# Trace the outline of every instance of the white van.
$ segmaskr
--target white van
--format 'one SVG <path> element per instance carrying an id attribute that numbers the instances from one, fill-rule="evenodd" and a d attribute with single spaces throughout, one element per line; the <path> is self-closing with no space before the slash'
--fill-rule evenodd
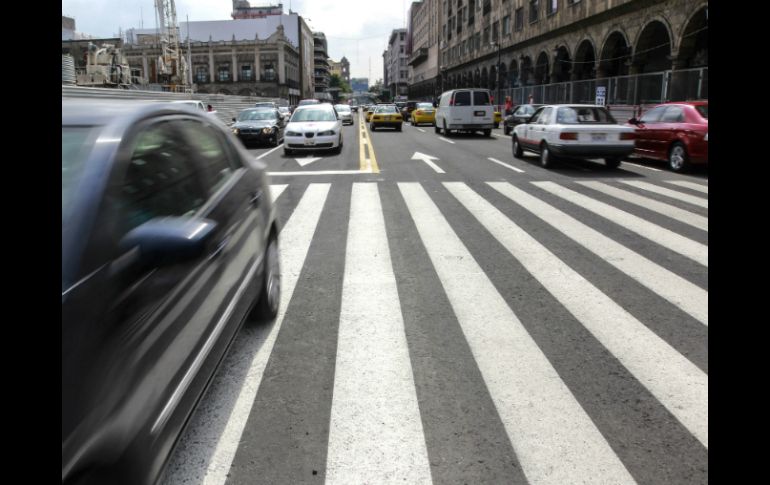
<path id="1" fill-rule="evenodd" d="M 494 109 L 491 102 L 490 90 L 469 88 L 452 90 L 442 93 L 435 117 L 435 132 L 448 135 L 453 131 L 475 131 L 482 130 L 485 136 L 489 137 L 494 126 Z"/>

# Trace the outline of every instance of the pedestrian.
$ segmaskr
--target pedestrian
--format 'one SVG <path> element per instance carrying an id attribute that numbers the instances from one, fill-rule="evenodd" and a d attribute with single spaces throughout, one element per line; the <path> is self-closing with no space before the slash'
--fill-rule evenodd
<path id="1" fill-rule="evenodd" d="M 528 104 L 533 104 L 534 102 L 534 93 L 530 93 L 530 94 L 528 98 Z"/>
<path id="2" fill-rule="evenodd" d="M 208 104 L 207 106 L 207 110 L 208 112 L 212 112 L 214 111 L 212 105 Z"/>
<path id="3" fill-rule="evenodd" d="M 512 110 L 512 100 L 510 96 L 506 96 L 505 99 L 505 113 L 506 115 L 510 115 Z"/>

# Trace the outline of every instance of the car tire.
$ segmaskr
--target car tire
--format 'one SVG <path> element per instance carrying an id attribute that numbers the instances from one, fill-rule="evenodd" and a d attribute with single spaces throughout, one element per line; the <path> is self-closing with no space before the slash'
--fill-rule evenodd
<path id="1" fill-rule="evenodd" d="M 447 129 L 446 122 L 444 119 L 443 126 L 443 134 L 447 137 L 451 136 L 450 135 L 450 131 Z"/>
<path id="2" fill-rule="evenodd" d="M 547 144 L 548 143 L 543 143 L 540 148 L 540 162 L 542 167 L 548 169 L 552 168 L 554 163 L 553 157 Z"/>
<path id="3" fill-rule="evenodd" d="M 376 127 L 373 123 L 371 124 L 370 125 L 370 131 L 372 131 L 372 132 L 376 131 Z"/>
<path id="4" fill-rule="evenodd" d="M 619 167 L 621 163 L 621 158 L 619 157 L 606 157 L 605 159 L 604 157 L 605 164 L 607 168 L 614 169 Z"/>
<path id="5" fill-rule="evenodd" d="M 402 125 L 400 124 L 396 127 L 396 131 L 401 132 L 402 130 Z"/>
<path id="6" fill-rule="evenodd" d="M 676 172 L 684 172 L 688 170 L 690 166 L 689 164 L 689 160 L 686 148 L 681 142 L 674 142 L 669 150 L 669 165 L 672 170 Z"/>
<path id="7" fill-rule="evenodd" d="M 486 137 L 491 137 L 491 134 L 492 130 L 490 129 L 487 129 L 483 130 L 483 135 Z"/>
<path id="8" fill-rule="evenodd" d="M 521 158 L 523 155 L 523 149 L 520 144 L 517 137 L 514 135 L 512 138 L 512 151 L 514 158 Z"/>
<path id="9" fill-rule="evenodd" d="M 281 289 L 280 257 L 279 252 L 278 241 L 275 233 L 271 233 L 265 250 L 264 259 L 264 271 L 257 303 L 250 314 L 250 319 L 261 321 L 269 321 L 275 319 L 278 313 L 280 303 Z"/>
<path id="10" fill-rule="evenodd" d="M 438 125 L 434 123 L 434 133 L 439 134 L 441 133 L 441 130 Z"/>
<path id="11" fill-rule="evenodd" d="M 284 156 L 291 156 L 293 153 L 292 149 L 284 148 Z"/>

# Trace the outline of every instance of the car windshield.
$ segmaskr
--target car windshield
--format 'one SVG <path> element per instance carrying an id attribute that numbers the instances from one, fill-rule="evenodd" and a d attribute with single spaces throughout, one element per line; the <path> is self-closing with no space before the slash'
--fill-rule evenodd
<path id="1" fill-rule="evenodd" d="M 91 147 L 88 141 L 96 131 L 96 127 L 78 127 L 62 126 L 62 224 L 64 227 L 66 221 L 69 217 L 73 198 L 77 190 L 77 186 L 82 174 L 87 156 L 87 150 Z"/>
<path id="2" fill-rule="evenodd" d="M 264 120 L 274 120 L 275 116 L 274 112 L 270 110 L 255 110 L 251 111 L 247 111 L 241 112 L 238 116 L 238 121 Z"/>
<path id="3" fill-rule="evenodd" d="M 703 118 L 708 119 L 708 105 L 698 105 L 694 107 Z"/>
<path id="4" fill-rule="evenodd" d="M 616 124 L 615 120 L 606 109 L 599 107 L 594 107 L 590 106 L 586 107 L 575 106 L 573 107 L 560 107 L 557 112 L 557 118 L 556 122 L 560 124 Z"/>
<path id="5" fill-rule="evenodd" d="M 416 107 L 419 109 L 432 109 L 433 107 L 434 106 L 430 103 L 419 103 Z"/>
<path id="6" fill-rule="evenodd" d="M 301 109 L 294 112 L 290 121 L 293 122 L 313 122 L 336 121 L 335 113 L 330 109 Z"/>
<path id="7" fill-rule="evenodd" d="M 376 109 L 375 113 L 397 113 L 396 107 L 394 106 L 381 106 Z"/>
<path id="8" fill-rule="evenodd" d="M 351 110 L 351 108 L 347 105 L 336 105 L 335 108 L 338 112 L 350 112 Z"/>

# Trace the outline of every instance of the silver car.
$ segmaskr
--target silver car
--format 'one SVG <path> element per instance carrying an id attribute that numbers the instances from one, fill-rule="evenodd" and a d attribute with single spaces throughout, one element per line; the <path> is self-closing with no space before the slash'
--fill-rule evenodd
<path id="1" fill-rule="evenodd" d="M 348 124 L 353 125 L 354 121 L 351 108 L 349 105 L 339 104 L 334 106 L 334 107 L 338 114 L 340 119 L 343 124 Z"/>
<path id="2" fill-rule="evenodd" d="M 284 155 L 290 155 L 296 151 L 315 151 L 321 149 L 325 149 L 340 153 L 343 145 L 342 122 L 331 104 L 318 104 L 312 105 L 298 106 L 293 113 L 291 118 L 285 129 L 284 146 Z"/>

